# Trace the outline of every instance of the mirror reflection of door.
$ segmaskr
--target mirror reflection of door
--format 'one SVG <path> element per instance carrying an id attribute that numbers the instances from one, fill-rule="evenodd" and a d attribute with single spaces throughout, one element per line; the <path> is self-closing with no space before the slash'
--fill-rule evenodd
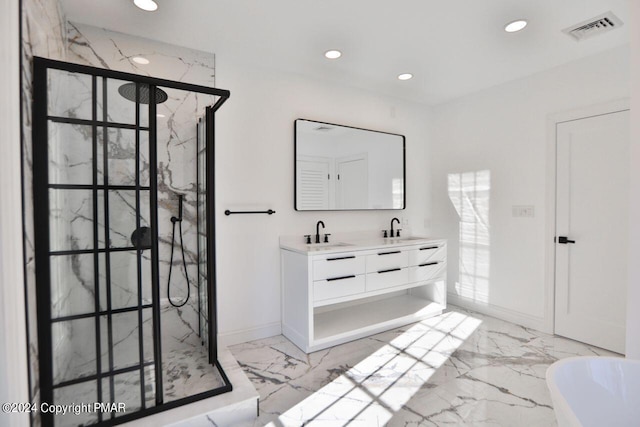
<path id="1" fill-rule="evenodd" d="M 336 159 L 336 168 L 337 174 L 336 189 L 337 209 L 362 209 L 363 206 L 368 206 L 368 174 L 369 176 L 367 153 L 361 153 Z"/>
<path id="2" fill-rule="evenodd" d="M 315 156 L 298 156 L 296 163 L 297 201 L 299 209 L 308 210 L 325 210 L 334 208 L 330 203 L 332 190 L 330 185 L 333 166 L 333 159 Z"/>

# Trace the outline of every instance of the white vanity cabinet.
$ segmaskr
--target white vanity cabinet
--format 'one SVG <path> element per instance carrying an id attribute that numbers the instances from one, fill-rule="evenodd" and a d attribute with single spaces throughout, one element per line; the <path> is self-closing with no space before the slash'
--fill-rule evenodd
<path id="1" fill-rule="evenodd" d="M 327 246 L 281 244 L 282 304 L 282 324 L 283 334 L 303 350 L 308 353 L 424 319 L 442 313 L 446 306 L 446 241 L 439 239 L 424 239 L 408 238 L 399 241 L 389 240 Z"/>

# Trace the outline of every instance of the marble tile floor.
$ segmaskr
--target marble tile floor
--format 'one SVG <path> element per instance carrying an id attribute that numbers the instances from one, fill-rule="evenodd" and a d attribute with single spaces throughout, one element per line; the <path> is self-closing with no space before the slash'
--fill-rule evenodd
<path id="1" fill-rule="evenodd" d="M 571 340 L 551 335 L 452 306 L 448 311 L 437 317 L 307 355 L 281 335 L 230 347 L 231 351 L 260 394 L 260 414 L 254 425 L 283 426 L 317 425 L 326 426 L 555 426 L 556 422 L 544 377 L 547 367 L 560 358 L 582 355 L 616 355 L 610 352 Z"/>

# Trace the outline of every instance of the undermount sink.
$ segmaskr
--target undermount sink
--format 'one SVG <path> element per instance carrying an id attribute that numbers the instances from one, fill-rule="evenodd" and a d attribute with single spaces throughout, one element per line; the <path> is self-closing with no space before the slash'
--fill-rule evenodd
<path id="1" fill-rule="evenodd" d="M 405 237 L 393 238 L 389 239 L 389 241 L 396 242 L 401 242 L 419 240 L 425 240 L 425 238 L 424 237 L 412 236 L 410 237 Z"/>
<path id="2" fill-rule="evenodd" d="M 311 250 L 322 250 L 338 248 L 348 246 L 353 246 L 350 244 L 341 242 L 338 242 L 334 243 L 326 243 L 312 244 L 308 244 L 307 247 Z"/>

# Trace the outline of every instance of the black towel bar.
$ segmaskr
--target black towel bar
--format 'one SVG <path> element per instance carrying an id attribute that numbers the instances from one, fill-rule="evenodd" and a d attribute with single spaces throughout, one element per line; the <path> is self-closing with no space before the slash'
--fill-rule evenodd
<path id="1" fill-rule="evenodd" d="M 235 211 L 225 210 L 225 215 L 230 216 L 228 215 L 235 214 L 266 214 L 271 215 L 276 213 L 276 211 L 270 209 L 266 211 Z"/>

